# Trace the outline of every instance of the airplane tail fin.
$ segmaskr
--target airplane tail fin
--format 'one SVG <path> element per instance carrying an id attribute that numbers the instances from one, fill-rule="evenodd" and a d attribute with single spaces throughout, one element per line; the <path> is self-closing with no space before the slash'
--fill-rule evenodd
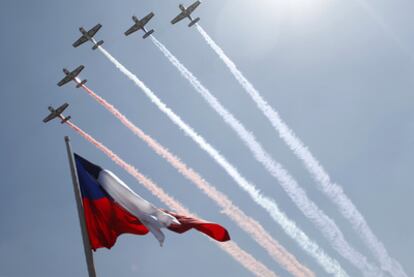
<path id="1" fill-rule="evenodd" d="M 145 39 L 150 36 L 150 35 L 154 33 L 154 30 L 153 29 L 149 31 L 144 34 L 143 39 Z"/>
<path id="2" fill-rule="evenodd" d="M 63 118 L 61 122 L 61 124 L 63 124 L 67 122 L 67 121 L 71 119 L 71 116 L 66 116 L 68 117 Z"/>
<path id="3" fill-rule="evenodd" d="M 79 82 L 76 86 L 76 88 L 79 88 L 84 85 L 87 81 L 87 79 L 82 80 L 80 83 Z"/>
<path id="4" fill-rule="evenodd" d="M 187 26 L 189 27 L 193 27 L 191 26 L 195 25 L 198 21 L 199 23 L 200 17 L 197 18 L 191 21 L 189 25 Z"/>
<path id="5" fill-rule="evenodd" d="M 105 42 L 102 40 L 100 41 L 95 44 L 94 45 L 92 48 L 94 50 L 95 50 Z"/>

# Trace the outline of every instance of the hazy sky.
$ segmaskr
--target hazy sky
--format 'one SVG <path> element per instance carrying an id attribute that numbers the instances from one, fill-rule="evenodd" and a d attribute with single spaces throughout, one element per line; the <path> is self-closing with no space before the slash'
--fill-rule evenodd
<path id="1" fill-rule="evenodd" d="M 92 51 L 90 43 L 75 50 L 71 45 L 79 36 L 79 26 L 89 28 L 99 22 L 104 25 L 96 37 L 105 41 L 104 47 L 149 86 L 165 102 L 212 144 L 250 180 L 266 194 L 275 199 L 286 214 L 330 255 L 338 260 L 351 276 L 359 276 L 359 272 L 333 250 L 317 229 L 303 216 L 274 179 L 262 167 L 239 139 L 168 62 L 149 40 L 141 40 L 141 33 L 126 38 L 122 33 L 132 25 L 131 15 L 141 17 L 154 10 L 156 16 L 150 23 L 156 35 L 201 81 L 232 112 L 252 131 L 269 152 L 291 172 L 315 202 L 333 218 L 350 242 L 373 262 L 371 254 L 326 197 L 321 194 L 300 161 L 290 152 L 266 119 L 194 28 L 188 29 L 187 22 L 172 26 L 169 22 L 177 14 L 179 2 L 168 0 L 142 1 L 53 1 L 49 0 L 31 1 L 0 1 L 0 28 L 2 36 L 0 50 L 2 92 L 0 116 L 2 154 L 0 160 L 3 176 L 1 188 L 3 199 L 0 203 L 0 277 L 86 276 L 80 232 L 63 137 L 69 135 L 76 152 L 115 173 L 141 195 L 160 207 L 165 207 L 138 183 L 110 160 L 67 127 L 55 122 L 45 125 L 41 121 L 47 113 L 47 106 L 70 102 L 68 110 L 74 122 L 139 169 L 192 211 L 207 219 L 226 225 L 235 242 L 281 276 L 290 276 L 262 248 L 220 212 L 216 205 L 81 90 L 76 90 L 73 84 L 60 88 L 55 85 L 63 76 L 62 67 L 72 69 L 82 63 L 87 67 L 82 73 L 89 87 L 120 109 L 133 122 L 199 172 L 205 179 L 227 194 L 249 215 L 257 219 L 279 242 L 319 276 L 325 276 L 325 272 L 256 205 L 237 186 L 228 175 L 160 112 L 133 83 L 115 69 L 101 53 Z M 334 0 L 205 0 L 197 11 L 202 26 L 225 51 L 312 151 L 356 205 L 391 255 L 401 263 L 409 276 L 414 276 L 412 253 L 414 246 L 413 198 L 414 189 L 410 178 L 414 162 L 413 55 L 410 51 L 414 45 L 414 2 L 407 0 L 380 0 L 368 2 L 377 15 L 368 14 L 356 1 Z M 163 249 L 152 236 L 122 236 L 112 250 L 102 249 L 96 252 L 95 259 L 98 276 L 250 276 L 249 272 L 197 231 L 181 235 L 165 231 L 167 237 Z"/>

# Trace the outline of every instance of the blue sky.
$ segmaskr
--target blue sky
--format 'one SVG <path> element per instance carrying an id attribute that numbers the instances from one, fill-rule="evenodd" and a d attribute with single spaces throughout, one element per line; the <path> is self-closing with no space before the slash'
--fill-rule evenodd
<path id="1" fill-rule="evenodd" d="M 113 171 L 141 195 L 160 207 L 164 206 L 138 183 L 97 150 L 66 127 L 54 122 L 45 126 L 41 121 L 47 113 L 47 106 L 70 102 L 69 112 L 75 123 L 109 147 L 197 214 L 226 226 L 237 243 L 281 276 L 290 276 L 249 237 L 220 212 L 214 204 L 107 112 L 73 84 L 59 89 L 56 84 L 62 76 L 62 67 L 74 68 L 80 64 L 87 66 L 82 74 L 90 87 L 117 107 L 133 122 L 180 157 L 226 194 L 249 215 L 255 217 L 284 246 L 319 276 L 326 276 L 321 268 L 308 256 L 232 181 L 230 177 L 159 111 L 132 82 L 118 72 L 100 53 L 91 51 L 89 44 L 74 50 L 71 45 L 79 35 L 78 26 L 89 28 L 98 22 L 104 25 L 97 37 L 105 41 L 104 47 L 149 86 L 165 102 L 231 161 L 242 173 L 265 193 L 276 199 L 281 208 L 329 254 L 337 259 L 352 277 L 360 273 L 337 254 L 317 230 L 299 211 L 276 182 L 253 157 L 240 140 L 210 108 L 149 41 L 142 40 L 140 34 L 125 38 L 123 32 L 132 25 L 131 15 L 142 17 L 152 10 L 157 15 L 150 24 L 156 31 L 155 35 L 209 88 L 212 93 L 252 131 L 269 152 L 293 174 L 311 198 L 333 218 L 351 243 L 373 262 L 374 258 L 325 196 L 320 193 L 302 164 L 287 148 L 254 104 L 195 30 L 183 23 L 172 27 L 169 22 L 178 12 L 176 1 L 70 1 L 15 1 L 0 2 L 0 28 L 3 38 L 0 47 L 2 91 L 0 118 L 3 129 L 0 141 L 2 152 L 0 160 L 3 174 L 2 191 L 3 199 L 0 203 L 0 277 L 32 276 L 86 276 L 78 222 L 63 138 L 69 134 L 76 152 Z M 355 1 L 292 0 L 288 4 L 281 0 L 210 0 L 203 3 L 197 12 L 205 29 L 225 51 L 319 159 L 336 182 L 341 184 L 392 256 L 402 264 L 409 276 L 414 275 L 411 251 L 414 247 L 414 225 L 412 218 L 414 189 L 410 180 L 414 158 L 413 59 L 409 51 L 414 44 L 412 11 L 414 3 L 407 0 L 367 1 L 390 28 L 385 30 Z M 99 250 L 95 256 L 98 276 L 251 276 L 248 272 L 203 236 L 192 232 L 185 235 L 167 234 L 165 246 L 161 249 L 153 237 L 122 236 L 112 250 Z"/>

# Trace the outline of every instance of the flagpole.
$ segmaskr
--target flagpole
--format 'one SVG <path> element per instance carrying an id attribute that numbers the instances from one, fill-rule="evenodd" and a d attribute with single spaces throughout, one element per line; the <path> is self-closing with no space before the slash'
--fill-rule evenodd
<path id="1" fill-rule="evenodd" d="M 78 214 L 80 223 L 83 242 L 84 252 L 86 260 L 88 271 L 89 277 L 96 277 L 96 274 L 94 264 L 93 255 L 90 244 L 89 238 L 86 227 L 86 223 L 84 214 L 82 201 L 81 196 L 78 176 L 75 164 L 74 157 L 71 147 L 69 137 L 65 135 L 65 140 L 68 157 L 71 173 L 74 191 L 77 207 Z"/>

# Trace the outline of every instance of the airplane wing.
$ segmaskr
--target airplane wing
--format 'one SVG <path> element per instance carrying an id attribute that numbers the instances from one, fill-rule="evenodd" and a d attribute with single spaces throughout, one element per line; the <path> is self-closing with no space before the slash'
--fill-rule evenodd
<path id="1" fill-rule="evenodd" d="M 84 68 L 84 67 L 85 66 L 81 65 L 79 66 L 73 71 L 71 75 L 78 76 L 80 73 Z"/>
<path id="2" fill-rule="evenodd" d="M 93 37 L 99 30 L 102 26 L 101 24 L 97 24 L 97 25 L 92 28 L 92 29 L 88 31 L 88 35 L 91 37 Z"/>
<path id="3" fill-rule="evenodd" d="M 56 113 L 60 115 L 69 105 L 68 103 L 65 103 L 56 109 Z"/>
<path id="4" fill-rule="evenodd" d="M 50 113 L 47 117 L 43 119 L 43 122 L 46 123 L 57 117 L 55 113 Z"/>
<path id="5" fill-rule="evenodd" d="M 138 24 L 134 24 L 132 27 L 127 30 L 124 34 L 127 36 L 137 31 L 138 30 L 137 25 Z"/>
<path id="6" fill-rule="evenodd" d="M 72 44 L 75 48 L 88 41 L 89 40 L 85 37 L 87 36 L 82 35 L 79 39 Z"/>
<path id="7" fill-rule="evenodd" d="M 202 3 L 199 1 L 197 1 L 191 5 L 187 8 L 188 13 L 190 14 Z"/>
<path id="8" fill-rule="evenodd" d="M 154 13 L 152 12 L 150 13 L 142 19 L 140 21 L 142 27 L 143 27 L 151 20 L 154 15 Z"/>
<path id="9" fill-rule="evenodd" d="M 174 24 L 178 22 L 187 17 L 184 12 L 181 12 L 179 15 L 174 18 L 171 22 L 171 24 Z"/>
<path id="10" fill-rule="evenodd" d="M 60 87 L 66 84 L 72 80 L 72 77 L 68 75 L 66 75 L 57 85 Z"/>

